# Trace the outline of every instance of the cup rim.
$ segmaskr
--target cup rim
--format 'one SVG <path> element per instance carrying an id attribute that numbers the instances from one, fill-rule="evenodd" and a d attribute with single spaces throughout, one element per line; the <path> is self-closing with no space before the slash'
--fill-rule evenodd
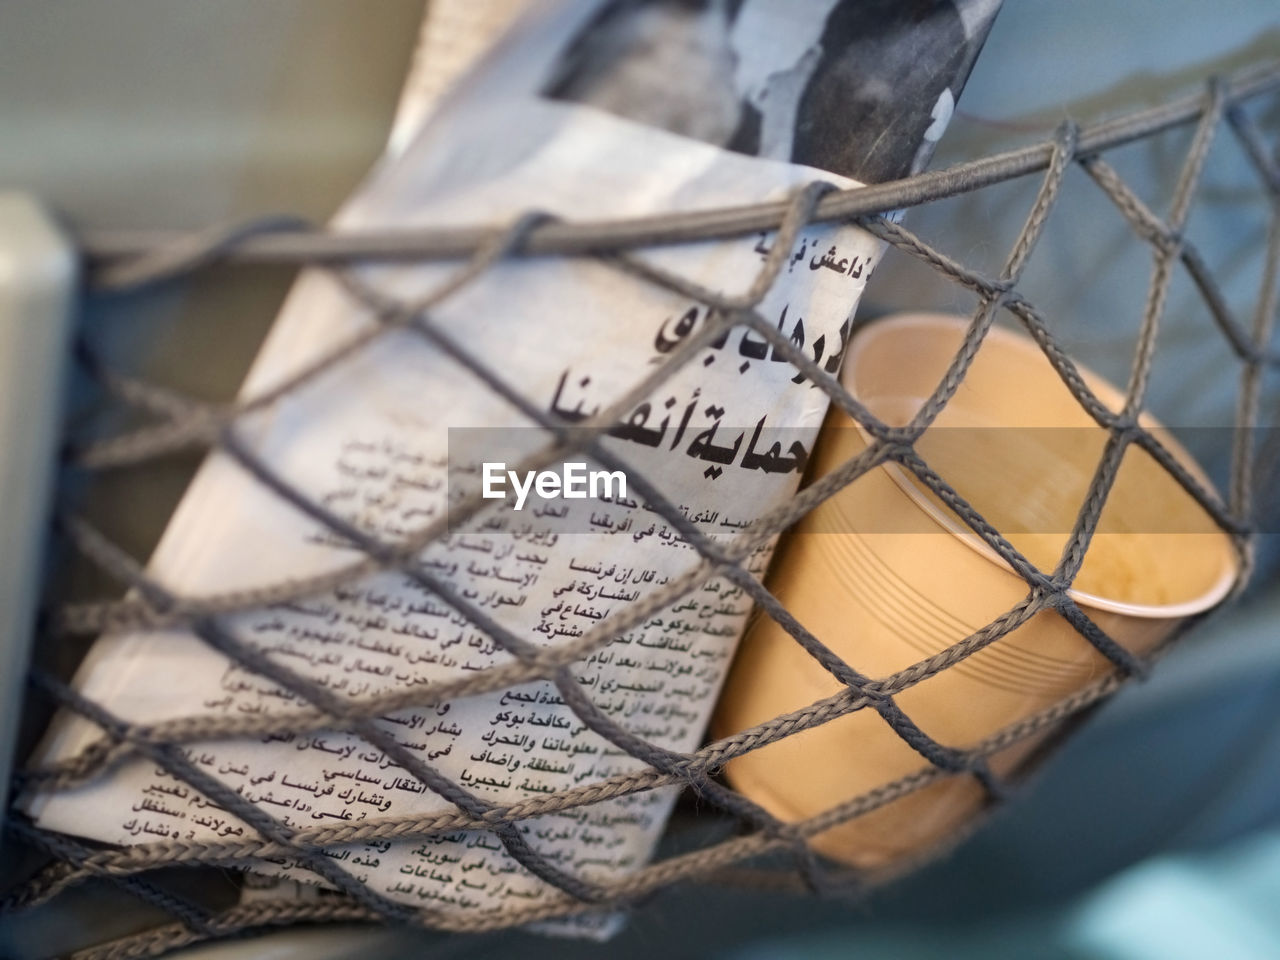
<path id="1" fill-rule="evenodd" d="M 1072 588 L 1066 592 L 1083 606 L 1133 617 L 1153 619 L 1176 619 L 1203 612 L 1213 607 L 1229 593 L 1238 575 L 1241 562 L 1227 533 L 1218 527 L 1214 532 L 1225 544 L 1223 569 L 1216 582 L 1193 599 L 1163 605 L 1131 603 Z M 869 322 L 855 331 L 850 339 L 840 379 L 843 387 L 856 399 L 861 399 L 853 381 L 858 357 L 876 339 L 904 329 L 944 328 L 949 332 L 967 329 L 972 318 L 947 313 L 921 311 L 891 314 Z M 1011 566 L 979 536 L 924 495 L 897 463 L 888 462 L 880 465 L 903 492 L 945 530 L 1011 575 L 1018 576 Z M 1171 454 L 1202 486 L 1216 494 L 1217 490 L 1193 456 L 1167 431 L 1161 441 Z M 1073 360 L 1081 379 L 1104 404 L 1114 409 L 1123 399 L 1123 394 L 1107 380 Z M 1043 352 L 1035 341 L 1020 331 L 1010 330 L 993 324 L 986 335 L 1013 349 L 1042 358 Z M 1165 430 L 1158 419 L 1144 411 L 1139 420 L 1146 429 Z M 874 439 L 862 425 L 854 420 L 858 433 L 869 442 Z"/>

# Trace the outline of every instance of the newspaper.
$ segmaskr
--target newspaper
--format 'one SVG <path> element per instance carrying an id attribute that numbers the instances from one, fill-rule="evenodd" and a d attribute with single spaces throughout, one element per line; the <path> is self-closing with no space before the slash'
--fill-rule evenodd
<path id="1" fill-rule="evenodd" d="M 924 162 L 997 6 L 984 0 L 961 16 L 950 1 L 939 3 L 941 66 L 908 72 L 933 78 L 867 148 L 864 128 L 835 139 L 810 112 L 842 91 L 848 109 L 886 97 L 883 76 L 859 74 L 840 54 L 866 55 L 857 30 L 839 17 L 876 6 L 839 0 L 748 0 L 742 3 L 560 3 L 527 19 L 436 107 L 429 123 L 379 166 L 333 221 L 335 231 L 504 223 L 531 207 L 569 219 L 626 217 L 782 199 L 815 180 L 852 188 L 858 168 L 899 176 Z M 549 443 L 549 436 L 451 358 L 410 330 L 394 331 L 242 423 L 240 439 L 311 499 L 390 544 L 447 515 L 449 504 L 483 480 L 471 440 L 510 466 Z M 707 309 L 595 258 L 506 261 L 440 304 L 429 320 L 544 410 L 575 423 L 609 406 L 708 321 Z M 755 334 L 739 328 L 709 345 L 613 429 L 604 443 L 662 490 L 707 535 L 729 542 L 797 489 L 828 399 Z M 619 485 L 585 500 L 561 499 L 519 512 L 514 495 L 456 526 L 419 560 L 505 628 L 542 646 L 568 643 L 698 564 L 699 554 L 643 500 Z M 513 659 L 495 639 L 402 572 L 384 572 L 315 597 L 223 618 L 223 626 L 276 661 L 350 699 L 453 680 Z M 374 722 L 397 742 L 477 798 L 508 805 L 641 768 L 641 762 L 583 725 L 549 682 L 394 713 Z M 575 680 L 603 714 L 661 748 L 697 748 L 751 604 L 739 587 L 717 578 L 572 666 Z M 342 568 L 360 556 L 351 544 L 285 504 L 223 453 L 211 453 L 190 485 L 147 568 L 153 579 L 188 597 L 242 589 Z M 189 744 L 184 756 L 289 828 L 372 823 L 456 809 L 367 741 L 339 732 Z M 285 715 L 306 705 L 295 692 L 233 662 L 183 630 L 127 632 L 100 637 L 75 678 L 76 688 L 130 722 L 145 724 L 186 716 Z M 563 895 L 520 865 L 493 833 L 458 831 L 417 840 L 356 842 L 326 850 L 333 863 L 388 898 L 439 912 L 472 914 L 528 908 Z M 253 838 L 254 829 L 154 764 L 135 759 L 77 790 L 30 797 L 27 810 L 46 828 L 117 844 Z M 869 235 L 846 225 L 814 225 L 803 231 L 760 312 L 827 371 L 838 371 L 854 307 L 881 250 Z M 604 883 L 648 862 L 677 792 L 668 787 L 531 818 L 518 824 L 525 842 L 561 872 Z M 377 323 L 328 272 L 306 270 L 293 288 L 240 393 L 245 401 L 269 391 L 332 347 Z M 741 292 L 753 281 L 775 238 L 770 235 L 645 250 L 650 264 L 718 291 Z M 453 274 L 456 264 L 361 267 L 361 281 L 404 302 L 424 297 Z M 101 734 L 80 717 L 59 716 L 35 760 L 66 758 Z M 289 858 L 271 858 L 257 870 L 312 883 L 317 877 Z M 581 919 L 562 931 L 604 937 L 617 926 L 611 918 Z M 682 100 L 657 94 L 678 66 Z M 745 565 L 759 576 L 770 558 L 766 544 Z M 842 46 L 832 39 L 833 22 L 854 38 Z M 825 170 L 796 161 L 821 157 Z"/>
<path id="2" fill-rule="evenodd" d="M 422 127 L 441 99 L 495 44 L 521 14 L 531 7 L 538 7 L 538 0 L 429 0 L 403 91 L 399 99 L 387 145 L 387 153 L 390 158 L 399 155 Z"/>

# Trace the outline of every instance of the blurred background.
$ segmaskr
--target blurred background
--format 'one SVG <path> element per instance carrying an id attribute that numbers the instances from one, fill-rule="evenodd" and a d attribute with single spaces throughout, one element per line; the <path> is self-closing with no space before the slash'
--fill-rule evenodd
<path id="1" fill-rule="evenodd" d="M 1272 537 L 1264 537 L 1260 572 L 1244 600 L 1209 620 L 1165 660 L 1151 680 L 1126 690 L 1097 713 L 1011 805 L 948 857 L 852 905 L 788 893 L 683 888 L 656 895 L 607 946 L 562 942 L 521 933 L 463 937 L 349 929 L 290 932 L 188 951 L 190 957 L 627 957 L 1100 958 L 1276 958 L 1280 951 L 1280 675 L 1280 609 Z M 61 0 L 2 0 L 0 18 L 0 189 L 28 190 L 50 202 L 75 228 L 190 228 L 277 211 L 325 221 L 383 150 L 423 15 L 422 0 Z M 1086 122 L 1197 90 L 1207 76 L 1280 56 L 1280 15 L 1273 0 L 1007 0 L 932 165 L 936 168 L 1042 139 L 1067 116 Z M 189 283 L 88 304 L 81 323 L 110 360 L 207 398 L 231 398 L 291 279 L 286 270 L 238 268 L 208 270 Z M 1128 370 L 1151 267 L 1151 254 L 1081 171 L 1074 170 L 1022 286 L 1078 359 L 1115 381 Z M 1181 276 L 1173 286 L 1152 385 L 1152 410 L 1175 428 L 1226 427 L 1232 423 L 1239 371 L 1190 284 Z M 1224 134 L 1216 143 L 1187 233 L 1206 255 L 1239 316 L 1252 316 L 1270 201 L 1236 142 Z M 909 227 L 971 266 L 996 273 L 1038 185 L 1032 178 L 910 211 Z M 105 531 L 140 556 L 147 555 L 196 462 L 178 460 L 151 468 L 146 513 L 113 511 L 111 482 L 86 493 Z M 97 892 L 47 912 L 5 921 L 0 955 L 26 958 L 62 949 L 121 906 Z M 907 308 L 972 309 L 970 296 L 902 257 L 890 255 L 877 271 L 861 307 L 865 315 Z M 1109 159 L 1157 212 L 1164 213 L 1191 131 L 1184 129 L 1110 153 Z M 1225 481 L 1226 430 L 1187 430 L 1184 439 L 1221 485 Z M 90 593 L 102 587 L 89 572 L 59 571 L 59 590 Z M 1280 125 L 1275 98 L 1256 118 L 1274 136 Z M 1277 383 L 1271 378 L 1264 406 L 1274 426 Z"/>

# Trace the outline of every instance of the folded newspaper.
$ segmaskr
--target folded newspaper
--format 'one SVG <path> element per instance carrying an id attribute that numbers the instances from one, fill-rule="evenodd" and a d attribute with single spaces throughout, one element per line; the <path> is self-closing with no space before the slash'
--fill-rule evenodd
<path id="1" fill-rule="evenodd" d="M 411 83 L 391 150 L 332 223 L 335 232 L 508 223 L 531 208 L 568 219 L 612 219 L 784 199 L 815 180 L 846 188 L 919 170 L 943 130 L 1000 0 L 658 0 L 537 4 L 443 100 Z M 307 497 L 382 542 L 395 543 L 446 517 L 451 502 L 483 480 L 506 490 L 523 481 L 460 456 L 467 437 L 499 437 L 506 468 L 548 445 L 550 436 L 437 345 L 400 328 L 243 420 L 239 439 Z M 325 849 L 331 864 L 387 898 L 449 915 L 557 913 L 566 895 L 521 865 L 495 833 L 461 830 L 396 841 L 391 824 L 458 809 L 377 747 L 348 731 L 214 740 L 184 746 L 186 759 L 287 828 L 374 827 Z M 561 421 L 578 422 L 615 403 L 709 320 L 706 307 L 592 257 L 504 261 L 436 306 L 428 319 L 469 355 Z M 729 541 L 796 490 L 828 399 L 755 334 L 739 328 L 710 342 L 612 429 L 605 446 L 649 478 L 708 536 Z M 519 491 L 448 530 L 418 561 L 502 627 L 538 646 L 569 644 L 699 563 L 699 554 L 641 497 L 619 485 L 550 508 L 517 510 Z M 341 699 L 432 687 L 514 660 L 494 637 L 404 572 L 384 571 L 301 600 L 220 618 L 222 628 Z M 374 725 L 470 796 L 507 806 L 640 769 L 643 763 L 585 726 L 551 683 L 539 682 L 386 715 Z M 697 748 L 751 603 L 738 586 L 717 578 L 571 665 L 574 679 L 603 715 L 656 745 L 681 752 Z M 285 503 L 222 452 L 210 454 L 185 494 L 147 568 L 152 578 L 184 596 L 226 593 L 341 569 L 362 556 L 351 543 Z M 284 716 L 309 705 L 298 691 L 229 659 L 184 629 L 121 632 L 100 637 L 74 680 L 78 690 L 139 725 L 185 717 Z M 254 827 L 155 764 L 133 758 L 78 789 L 29 797 L 28 810 L 46 828 L 117 844 L 255 839 Z M 827 371 L 838 371 L 853 310 L 880 251 L 876 240 L 850 225 L 807 226 L 759 311 Z M 564 875 L 607 884 L 649 861 L 677 793 L 671 786 L 533 816 L 517 824 L 521 841 Z M 331 272 L 310 268 L 299 278 L 241 389 L 242 402 L 269 392 L 330 349 L 380 323 Z M 774 236 L 646 249 L 648 263 L 706 288 L 738 294 L 756 277 Z M 458 264 L 363 266 L 356 276 L 381 296 L 412 303 L 444 284 Z M 63 760 L 102 736 L 87 720 L 57 717 L 35 762 Z M 264 856 L 252 868 L 291 880 L 319 880 L 293 857 Z M 617 926 L 610 917 L 567 921 L 558 931 L 600 937 Z M 759 548 L 747 566 L 760 575 L 771 550 Z"/>

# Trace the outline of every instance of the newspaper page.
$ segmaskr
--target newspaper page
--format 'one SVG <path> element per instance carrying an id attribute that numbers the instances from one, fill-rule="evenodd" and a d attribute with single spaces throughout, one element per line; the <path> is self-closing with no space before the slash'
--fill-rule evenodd
<path id="1" fill-rule="evenodd" d="M 405 85 L 399 100 L 388 140 L 387 154 L 395 157 L 412 141 L 440 100 L 477 61 L 488 52 L 526 9 L 540 7 L 540 0 L 429 0 Z"/>
<path id="2" fill-rule="evenodd" d="M 532 207 L 568 219 L 627 217 L 782 199 L 815 180 L 852 188 L 858 171 L 900 176 L 919 165 L 940 132 L 997 4 L 961 15 L 951 0 L 938 3 L 938 69 L 910 69 L 913 95 L 869 145 L 866 126 L 837 135 L 823 125 L 832 97 L 871 114 L 888 89 L 877 70 L 907 70 L 908 57 L 867 66 L 865 42 L 873 24 L 844 16 L 869 5 L 835 0 L 559 4 L 526 21 L 447 97 L 402 153 L 382 164 L 333 221 L 335 231 L 506 223 Z M 516 510 L 531 480 L 481 467 L 473 453 L 510 468 L 551 438 L 446 353 L 409 330 L 396 330 L 245 420 L 239 436 L 277 472 L 320 505 L 389 544 L 446 516 L 451 501 L 491 479 L 508 494 L 422 552 L 419 562 L 506 629 L 541 646 L 569 643 L 698 564 L 700 556 L 645 500 L 616 481 L 582 499 L 534 498 Z M 591 257 L 507 260 L 433 309 L 429 321 L 545 411 L 576 423 L 609 406 L 708 321 L 707 308 Z M 715 340 L 612 429 L 604 444 L 659 486 L 706 535 L 729 542 L 796 491 L 828 400 L 758 336 L 740 328 Z M 221 618 L 225 629 L 341 698 L 436 685 L 513 660 L 498 641 L 403 572 L 387 571 L 299 601 Z M 400 745 L 480 799 L 509 805 L 641 768 L 641 762 L 583 725 L 552 684 L 541 682 L 388 715 L 374 722 Z M 661 748 L 697 748 L 751 604 L 739 587 L 717 578 L 572 664 L 574 680 L 603 714 Z M 188 489 L 147 568 L 153 578 L 187 597 L 245 589 L 342 568 L 361 556 L 348 542 L 287 505 L 223 453 L 211 453 Z M 205 742 L 183 747 L 186 758 L 288 827 L 375 823 L 456 809 L 371 744 L 347 732 Z M 285 715 L 305 705 L 296 692 L 229 660 L 184 630 L 128 631 L 99 638 L 76 677 L 76 688 L 130 722 L 144 724 L 190 716 Z M 564 895 L 520 865 L 492 832 L 462 830 L 406 841 L 355 842 L 326 850 L 333 863 L 390 899 L 444 913 L 495 913 L 552 902 Z M 253 828 L 154 764 L 136 758 L 76 790 L 32 797 L 27 808 L 43 827 L 117 844 L 253 838 Z M 825 224 L 804 229 L 760 312 L 827 371 L 838 372 L 852 313 L 880 250 L 871 237 L 851 226 Z M 526 843 L 564 873 L 603 883 L 649 861 L 677 792 L 668 787 L 529 818 L 517 826 Z M 306 270 L 295 285 L 242 388 L 242 401 L 261 396 L 337 344 L 378 323 L 324 270 Z M 773 235 L 645 250 L 649 263 L 717 291 L 742 292 L 758 273 Z M 363 266 L 361 280 L 402 302 L 425 297 L 457 269 L 457 264 Z M 85 720 L 62 715 L 49 731 L 36 762 L 72 756 L 101 733 Z M 318 879 L 291 858 L 270 859 L 257 868 L 295 881 Z M 576 921 L 560 931 L 604 937 L 617 925 L 610 917 Z M 771 552 L 765 545 L 746 564 L 761 575 Z M 897 140 L 896 161 L 878 152 L 884 140 Z M 658 95 L 675 76 L 680 97 Z M 910 38 L 919 56 L 927 30 Z"/>

